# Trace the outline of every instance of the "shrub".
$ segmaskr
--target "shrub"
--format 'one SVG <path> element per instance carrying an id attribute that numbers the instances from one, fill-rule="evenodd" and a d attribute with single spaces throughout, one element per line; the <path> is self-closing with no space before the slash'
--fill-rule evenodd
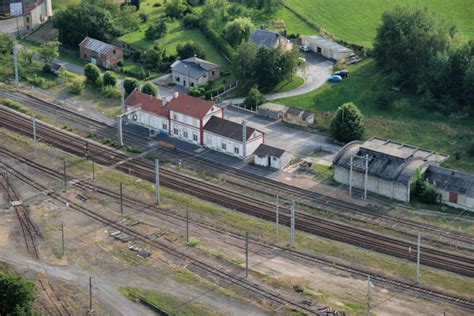
<path id="1" fill-rule="evenodd" d="M 96 65 L 89 63 L 84 68 L 84 72 L 86 79 L 86 83 L 93 85 L 97 84 L 98 80 L 100 77 L 100 70 Z"/>
<path id="2" fill-rule="evenodd" d="M 0 295 L 0 315 L 34 315 L 33 304 L 35 299 L 34 290 L 35 285 L 32 282 L 21 277 L 7 272 L 0 272 L 0 292 L 3 295 Z"/>
<path id="3" fill-rule="evenodd" d="M 243 103 L 246 109 L 256 110 L 256 107 L 261 104 L 262 104 L 266 101 L 264 95 L 260 92 L 256 86 L 255 86 L 250 89 L 248 96 L 245 98 L 244 103 Z"/>
<path id="4" fill-rule="evenodd" d="M 49 64 L 44 64 L 42 67 L 42 71 L 46 74 L 50 74 L 52 73 Z"/>
<path id="5" fill-rule="evenodd" d="M 110 71 L 106 71 L 103 76 L 103 84 L 106 86 L 115 86 L 116 84 L 116 75 L 114 72 Z"/>
<path id="6" fill-rule="evenodd" d="M 128 95 L 134 90 L 138 87 L 138 82 L 136 79 L 130 78 L 126 78 L 124 81 L 124 86 L 125 94 Z"/>
<path id="7" fill-rule="evenodd" d="M 420 169 L 417 169 L 415 173 L 411 187 L 411 191 L 412 195 L 418 198 L 423 202 L 429 204 L 434 204 L 440 201 L 441 196 L 438 192 L 436 186 L 428 181 L 421 173 Z"/>
<path id="8" fill-rule="evenodd" d="M 188 6 L 181 0 L 171 0 L 166 4 L 165 8 L 165 12 L 167 16 L 171 17 L 178 18 L 182 17 L 185 13 L 189 11 Z"/>
<path id="9" fill-rule="evenodd" d="M 200 22 L 200 18 L 196 14 L 190 13 L 189 13 L 185 15 L 183 19 L 183 24 L 185 28 L 192 29 L 198 27 Z"/>
<path id="10" fill-rule="evenodd" d="M 157 96 L 158 92 L 158 90 L 156 86 L 153 84 L 148 82 L 144 84 L 141 89 L 141 92 L 147 94 L 154 96 Z"/>
<path id="11" fill-rule="evenodd" d="M 150 40 L 155 40 L 160 38 L 164 36 L 166 33 L 168 29 L 166 24 L 164 21 L 160 21 L 158 24 L 149 26 L 145 33 L 146 38 Z"/>
<path id="12" fill-rule="evenodd" d="M 404 112 L 409 111 L 409 110 L 411 106 L 409 100 L 406 98 L 401 98 L 395 101 L 394 100 L 393 107 L 396 109 L 401 112 Z"/>
<path id="13" fill-rule="evenodd" d="M 363 116 L 359 109 L 355 105 L 354 103 L 350 102 L 351 103 L 346 103 L 339 107 L 332 119 L 330 125 L 330 131 L 332 136 L 337 140 L 341 142 L 346 143 L 355 140 L 360 140 L 362 137 L 364 132 L 363 123 L 362 125 Z"/>
<path id="14" fill-rule="evenodd" d="M 140 13 L 139 16 L 139 17 L 143 23 L 146 23 L 148 19 L 148 15 L 144 13 Z"/>
<path id="15" fill-rule="evenodd" d="M 189 241 L 187 243 L 188 246 L 193 247 L 194 247 L 199 244 L 200 240 L 193 238 L 189 238 Z"/>
<path id="16" fill-rule="evenodd" d="M 221 35 L 212 29 L 207 22 L 203 21 L 199 23 L 199 27 L 201 31 L 208 40 L 223 54 L 225 58 L 230 58 L 233 54 L 234 50 L 229 43 L 222 38 Z"/>
<path id="17" fill-rule="evenodd" d="M 68 89 L 69 93 L 73 94 L 74 95 L 81 95 L 85 87 L 84 82 L 83 80 L 74 80 L 73 82 L 69 84 Z"/>
<path id="18" fill-rule="evenodd" d="M 102 94 L 107 98 L 113 98 L 117 99 L 120 98 L 120 90 L 118 89 L 114 86 L 106 86 L 104 85 L 101 90 Z"/>
<path id="19" fill-rule="evenodd" d="M 195 56 L 199 58 L 205 58 L 205 55 L 204 50 L 200 44 L 192 41 L 190 41 L 183 44 L 179 44 L 176 48 L 177 54 L 180 59 L 184 59 L 189 58 Z"/>

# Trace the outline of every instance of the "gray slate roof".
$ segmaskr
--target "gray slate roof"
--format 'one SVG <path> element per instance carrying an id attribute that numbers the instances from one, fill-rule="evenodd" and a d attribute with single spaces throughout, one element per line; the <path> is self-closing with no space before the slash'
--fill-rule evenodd
<path id="1" fill-rule="evenodd" d="M 208 71 L 221 67 L 218 65 L 196 57 L 190 57 L 192 58 L 185 59 L 181 61 L 180 60 L 176 61 L 171 65 L 171 69 L 184 75 L 188 75 L 193 78 L 197 79 L 208 73 Z"/>
<path id="2" fill-rule="evenodd" d="M 426 178 L 431 182 L 435 184 L 439 189 L 444 191 L 456 193 L 469 197 L 474 198 L 474 175 L 472 175 L 441 167 L 429 166 L 425 174 Z"/>
<path id="3" fill-rule="evenodd" d="M 398 182 L 407 185 L 410 181 L 416 169 L 425 167 L 428 165 L 441 163 L 448 158 L 448 156 L 420 148 L 376 137 L 373 137 L 365 142 L 355 141 L 344 146 L 334 159 L 333 165 L 347 169 L 350 169 L 350 157 L 353 156 L 365 157 L 365 155 L 369 155 L 369 175 L 383 179 Z M 365 172 L 365 159 L 354 158 L 353 163 L 353 170 L 361 173 Z"/>
<path id="4" fill-rule="evenodd" d="M 251 38 L 251 41 L 258 45 L 267 46 L 265 47 L 271 48 L 275 48 L 277 45 L 280 34 L 276 32 L 265 30 L 259 29 L 255 29 L 251 35 L 250 40 Z"/>
<path id="5" fill-rule="evenodd" d="M 210 120 L 208 121 L 204 127 L 204 130 L 227 138 L 242 142 L 243 134 L 243 125 L 224 119 L 220 118 L 216 116 L 212 116 Z M 251 136 L 255 131 L 255 129 L 247 126 L 246 129 L 246 138 L 247 142 Z"/>
<path id="6" fill-rule="evenodd" d="M 254 154 L 261 157 L 270 156 L 281 158 L 285 151 L 285 150 L 277 148 L 264 144 L 260 144 L 258 148 L 255 150 Z"/>

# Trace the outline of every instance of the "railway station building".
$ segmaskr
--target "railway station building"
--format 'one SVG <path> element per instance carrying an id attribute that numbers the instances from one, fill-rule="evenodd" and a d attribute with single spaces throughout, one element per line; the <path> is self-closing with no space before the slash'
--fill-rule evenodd
<path id="1" fill-rule="evenodd" d="M 335 157 L 333 161 L 334 173 L 334 180 L 345 185 L 350 185 L 354 188 L 363 190 L 366 184 L 367 191 L 381 195 L 397 201 L 410 202 L 410 188 L 413 177 L 418 168 L 423 173 L 431 165 L 435 166 L 446 160 L 448 156 L 424 149 L 376 137 L 374 137 L 364 142 L 360 141 L 354 141 L 347 144 L 343 147 Z"/>

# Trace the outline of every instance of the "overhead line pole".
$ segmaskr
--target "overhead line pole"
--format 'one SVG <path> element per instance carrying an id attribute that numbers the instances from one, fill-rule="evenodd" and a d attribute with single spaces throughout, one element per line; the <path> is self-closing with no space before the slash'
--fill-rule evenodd
<path id="1" fill-rule="evenodd" d="M 18 86 L 19 84 L 18 66 L 17 59 L 17 49 L 14 45 L 13 50 L 13 55 L 14 67 L 15 81 L 15 85 Z"/>
<path id="2" fill-rule="evenodd" d="M 246 233 L 245 238 L 245 275 L 246 279 L 248 277 L 249 259 L 249 244 L 248 239 L 249 235 L 247 231 Z"/>
<path id="3" fill-rule="evenodd" d="M 275 225 L 276 233 L 276 240 L 278 243 L 280 239 L 279 236 L 279 197 L 277 194 L 276 201 L 276 227 Z"/>
<path id="4" fill-rule="evenodd" d="M 64 185 L 64 192 L 67 191 L 67 182 L 66 165 L 66 157 L 64 157 L 63 160 L 63 169 Z"/>
<path id="5" fill-rule="evenodd" d="M 372 276 L 368 275 L 368 286 L 367 299 L 368 297 L 367 304 L 367 316 L 371 315 L 370 314 L 371 302 L 371 277 Z"/>
<path id="6" fill-rule="evenodd" d="M 417 246 L 417 255 L 416 272 L 416 283 L 419 284 L 420 274 L 420 259 L 421 241 L 421 235 L 422 234 L 418 233 Z"/>
<path id="7" fill-rule="evenodd" d="M 121 220 L 125 219 L 124 218 L 123 205 L 123 185 L 121 181 L 120 184 L 120 206 L 121 216 Z"/>
<path id="8" fill-rule="evenodd" d="M 351 197 L 352 195 L 352 180 L 353 164 L 353 156 L 351 156 L 350 159 L 350 163 L 349 180 L 349 193 Z"/>
<path id="9" fill-rule="evenodd" d="M 365 156 L 365 168 L 364 185 L 364 199 L 367 199 L 367 194 L 368 176 L 368 170 L 369 160 L 369 156 L 367 153 Z"/>
<path id="10" fill-rule="evenodd" d="M 33 142 L 34 158 L 36 161 L 37 155 L 37 142 L 36 125 L 36 118 L 33 114 L 32 119 L 33 137 Z"/>
<path id="11" fill-rule="evenodd" d="M 159 206 L 160 203 L 160 177 L 159 172 L 160 164 L 158 159 L 156 159 L 155 162 L 155 177 L 156 195 L 156 201 Z"/>
<path id="12" fill-rule="evenodd" d="M 290 247 L 293 248 L 295 247 L 295 201 L 296 200 L 292 199 L 290 208 L 291 216 L 290 240 Z"/>

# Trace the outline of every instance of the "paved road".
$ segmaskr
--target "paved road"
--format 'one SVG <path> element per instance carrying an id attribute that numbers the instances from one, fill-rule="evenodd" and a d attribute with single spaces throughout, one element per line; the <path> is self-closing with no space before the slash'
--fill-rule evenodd
<path id="1" fill-rule="evenodd" d="M 0 261 L 5 262 L 15 267 L 40 272 L 52 277 L 57 278 L 81 288 L 85 291 L 88 291 L 88 283 L 90 272 L 86 271 L 74 266 L 60 266 L 34 261 L 25 257 L 17 255 L 11 252 L 0 250 Z M 126 316 L 133 315 L 154 315 L 151 311 L 140 305 L 132 303 L 115 289 L 121 285 L 113 284 L 111 280 L 96 276 L 93 277 L 93 289 L 94 295 L 116 315 L 122 315 Z"/>

